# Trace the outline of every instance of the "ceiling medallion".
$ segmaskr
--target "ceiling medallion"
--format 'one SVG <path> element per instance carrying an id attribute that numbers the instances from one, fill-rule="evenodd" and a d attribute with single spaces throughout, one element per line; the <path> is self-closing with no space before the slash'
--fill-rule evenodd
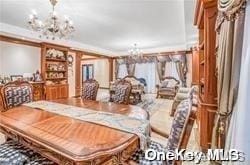
<path id="1" fill-rule="evenodd" d="M 34 31 L 42 33 L 39 36 L 40 38 L 45 37 L 48 39 L 50 38 L 53 40 L 57 37 L 61 39 L 62 38 L 67 38 L 72 35 L 72 34 L 75 30 L 72 20 L 70 20 L 68 16 L 64 16 L 65 19 L 61 22 L 55 10 L 55 7 L 58 1 L 59 0 L 50 0 L 50 2 L 52 6 L 52 12 L 50 13 L 48 18 L 43 22 L 40 20 L 39 20 L 36 12 L 33 12 L 33 13 L 29 15 L 29 19 L 28 23 L 30 28 Z"/>
<path id="2" fill-rule="evenodd" d="M 142 51 L 138 48 L 136 43 L 135 43 L 133 48 L 128 51 L 130 55 L 128 56 L 131 58 L 137 60 L 137 59 L 141 59 L 143 56 L 143 55 Z"/>

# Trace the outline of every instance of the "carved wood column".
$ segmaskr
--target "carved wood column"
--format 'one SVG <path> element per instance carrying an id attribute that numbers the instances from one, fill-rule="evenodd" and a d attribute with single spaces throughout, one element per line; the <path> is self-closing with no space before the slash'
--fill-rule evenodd
<path id="1" fill-rule="evenodd" d="M 82 79 L 81 74 L 81 61 L 83 53 L 79 51 L 76 52 L 75 61 L 75 96 L 80 96 L 81 94 L 81 84 L 82 80 L 80 79 Z"/>
<path id="2" fill-rule="evenodd" d="M 198 116 L 198 128 L 200 144 L 201 149 L 206 152 L 211 146 L 213 128 L 215 115 L 217 111 L 217 88 L 216 65 L 216 34 L 215 27 L 217 16 L 217 0 L 197 0 L 197 3 L 195 15 L 195 23 L 199 30 L 199 47 L 198 51 L 199 55 L 199 70 L 198 68 L 199 76 L 199 93 Z"/>
<path id="3" fill-rule="evenodd" d="M 107 59 L 109 60 L 109 80 L 110 82 L 113 81 L 113 76 L 114 66 L 113 68 L 114 63 L 114 59 L 112 58 Z"/>

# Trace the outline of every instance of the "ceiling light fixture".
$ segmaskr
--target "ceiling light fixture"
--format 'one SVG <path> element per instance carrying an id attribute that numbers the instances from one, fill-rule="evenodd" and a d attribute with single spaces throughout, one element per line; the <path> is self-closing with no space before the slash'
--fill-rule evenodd
<path id="1" fill-rule="evenodd" d="M 129 56 L 130 58 L 135 59 L 139 59 L 143 57 L 143 55 L 142 51 L 138 48 L 136 42 L 134 45 L 134 48 L 128 51 L 130 55 Z"/>
<path id="2" fill-rule="evenodd" d="M 32 13 L 29 17 L 29 21 L 28 22 L 29 26 L 33 31 L 40 32 L 41 34 L 39 37 L 45 36 L 48 40 L 51 36 L 52 41 L 53 40 L 57 37 L 62 38 L 68 38 L 75 30 L 72 20 L 70 20 L 68 16 L 64 16 L 64 21 L 62 22 L 60 21 L 58 16 L 55 10 L 55 7 L 58 1 L 59 0 L 50 0 L 50 2 L 52 6 L 52 11 L 47 19 L 43 22 L 42 21 L 38 19 L 37 13 L 34 10 Z"/>

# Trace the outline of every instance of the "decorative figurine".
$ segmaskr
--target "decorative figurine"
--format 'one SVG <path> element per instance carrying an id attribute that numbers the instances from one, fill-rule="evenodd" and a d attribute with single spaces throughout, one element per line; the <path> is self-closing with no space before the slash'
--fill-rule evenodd
<path id="1" fill-rule="evenodd" d="M 42 81 L 41 75 L 38 69 L 35 74 L 34 72 L 34 80 L 35 82 Z"/>

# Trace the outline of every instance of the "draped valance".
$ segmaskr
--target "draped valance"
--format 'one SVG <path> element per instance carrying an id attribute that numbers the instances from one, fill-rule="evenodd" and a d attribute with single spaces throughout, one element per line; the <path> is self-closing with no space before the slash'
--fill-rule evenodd
<path id="1" fill-rule="evenodd" d="M 222 23 L 226 20 L 228 21 L 232 21 L 236 19 L 242 12 L 245 12 L 246 2 L 246 0 L 219 0 L 218 4 L 218 8 L 219 12 L 217 17 L 216 28 L 217 32 L 220 32 L 220 28 Z"/>
<path id="2" fill-rule="evenodd" d="M 175 55 L 171 55 L 157 56 L 157 61 L 160 62 L 186 62 L 186 55 L 184 54 L 179 54 Z"/>
<path id="3" fill-rule="evenodd" d="M 245 0 L 219 0 L 218 5 L 218 9 L 219 11 L 227 13 L 229 15 L 231 15 L 237 12 L 238 12 L 238 11 L 242 6 L 245 2 Z"/>
<path id="4" fill-rule="evenodd" d="M 121 65 L 122 64 L 127 64 L 131 65 L 129 64 L 144 63 L 150 63 L 155 62 L 156 57 L 154 56 L 144 56 L 144 57 L 136 59 L 135 59 L 128 57 L 123 58 L 119 58 L 115 61 L 117 61 L 117 64 Z"/>

